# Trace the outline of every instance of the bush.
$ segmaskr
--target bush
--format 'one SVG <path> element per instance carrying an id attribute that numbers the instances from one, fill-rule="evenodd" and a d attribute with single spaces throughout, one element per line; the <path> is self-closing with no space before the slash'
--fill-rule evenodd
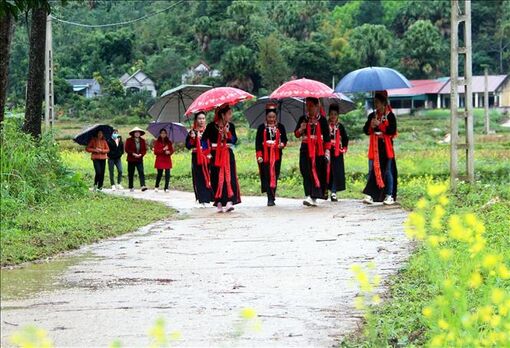
<path id="1" fill-rule="evenodd" d="M 35 142 L 32 137 L 22 132 L 20 119 L 6 119 L 1 130 L 1 209 L 2 227 L 22 209 L 28 209 L 35 204 L 40 203 L 57 194 L 72 195 L 82 195 L 88 189 L 79 175 L 68 170 L 64 165 L 60 157 L 58 145 L 54 140 L 53 135 L 49 133 L 44 135 Z"/>

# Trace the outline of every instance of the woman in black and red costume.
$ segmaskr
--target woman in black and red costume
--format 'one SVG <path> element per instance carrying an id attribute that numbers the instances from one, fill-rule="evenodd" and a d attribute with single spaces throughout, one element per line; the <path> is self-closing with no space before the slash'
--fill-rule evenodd
<path id="1" fill-rule="evenodd" d="M 299 119 L 294 133 L 297 138 L 301 138 L 300 157 L 300 171 L 303 177 L 303 182 L 305 197 L 303 204 L 307 206 L 317 206 L 316 199 L 327 199 L 327 163 L 330 159 L 330 135 L 328 123 L 319 105 L 319 100 L 316 98 L 306 98 L 307 114 L 303 116 Z"/>
<path id="2" fill-rule="evenodd" d="M 241 203 L 239 186 L 237 177 L 235 157 L 231 147 L 237 143 L 237 137 L 234 124 L 230 121 L 232 117 L 232 110 L 228 104 L 224 104 L 215 110 L 215 114 L 214 121 L 208 124 L 202 136 L 202 139 L 209 142 L 211 146 L 211 164 L 211 184 L 214 195 L 214 204 L 217 208 L 218 212 L 229 212 L 233 210 L 235 204 Z"/>
<path id="3" fill-rule="evenodd" d="M 368 204 L 376 202 L 382 202 L 387 205 L 394 204 L 397 196 L 397 169 L 393 144 L 393 140 L 397 135 L 397 123 L 396 118 L 389 103 L 386 91 L 379 91 L 375 93 L 374 104 L 376 110 L 369 115 L 367 120 L 363 129 L 364 133 L 369 136 L 369 149 L 368 153 L 369 165 L 369 171 L 367 184 L 363 192 L 366 195 L 363 201 Z"/>
<path id="4" fill-rule="evenodd" d="M 282 124 L 277 122 L 277 105 L 274 103 L 267 103 L 265 109 L 266 117 L 266 121 L 258 127 L 256 137 L 256 155 L 259 168 L 259 173 L 261 184 L 261 192 L 267 194 L 268 200 L 267 206 L 274 206 L 278 177 L 279 179 L 282 157 L 282 149 L 287 145 L 287 137 L 285 128 Z"/>
<path id="5" fill-rule="evenodd" d="M 197 201 L 203 208 L 213 200 L 213 195 L 210 176 L 209 162 L 211 157 L 209 141 L 204 139 L 203 136 L 206 126 L 206 116 L 204 112 L 195 113 L 193 127 L 189 132 L 186 138 L 186 147 L 190 150 L 192 150 L 192 176 L 195 195 Z"/>
<path id="6" fill-rule="evenodd" d="M 348 148 L 349 139 L 344 126 L 339 120 L 339 104 L 331 104 L 328 111 L 328 119 L 331 141 L 331 160 L 328 166 L 328 187 L 331 191 L 331 195 L 330 197 L 332 202 L 337 202 L 337 192 L 346 190 L 346 185 L 344 159 L 344 153 L 346 153 Z"/>

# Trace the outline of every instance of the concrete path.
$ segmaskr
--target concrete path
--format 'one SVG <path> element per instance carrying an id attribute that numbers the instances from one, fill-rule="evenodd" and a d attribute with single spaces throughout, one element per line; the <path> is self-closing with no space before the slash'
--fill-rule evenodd
<path id="1" fill-rule="evenodd" d="M 116 194 L 161 201 L 179 210 L 182 219 L 154 223 L 135 232 L 79 249 L 42 265 L 32 265 L 19 270 L 2 270 L 2 280 L 12 288 L 2 287 L 2 347 L 7 346 L 7 336 L 28 323 L 47 329 L 57 347 L 105 347 L 118 337 L 124 346 L 148 346 L 147 332 L 158 317 L 165 317 L 168 331 L 179 330 L 183 338 L 173 345 L 192 347 L 214 346 L 293 347 L 331 347 L 360 324 L 359 314 L 352 308 L 356 289 L 352 286 L 350 266 L 355 263 L 375 262 L 379 273 L 383 278 L 395 273 L 409 255 L 410 245 L 403 232 L 402 224 L 407 214 L 397 206 L 365 206 L 360 201 L 342 200 L 337 203 L 323 202 L 317 208 L 303 207 L 300 200 L 278 199 L 275 207 L 266 207 L 264 197 L 243 197 L 243 201 L 231 214 L 217 214 L 213 208 L 193 208 L 193 194 L 183 192 L 157 193 L 151 191 L 130 193 L 125 191 Z M 263 328 L 258 332 L 248 331 L 240 338 L 235 337 L 239 322 L 239 313 L 243 307 L 253 307 L 259 315 Z"/>

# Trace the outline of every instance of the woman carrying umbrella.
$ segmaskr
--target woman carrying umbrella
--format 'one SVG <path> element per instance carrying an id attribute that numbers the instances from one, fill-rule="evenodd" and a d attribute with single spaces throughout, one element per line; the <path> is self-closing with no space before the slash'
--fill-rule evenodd
<path id="1" fill-rule="evenodd" d="M 267 194 L 268 200 L 267 206 L 274 206 L 277 183 L 279 177 L 282 157 L 282 149 L 286 146 L 287 142 L 286 130 L 283 124 L 277 122 L 277 104 L 273 103 L 267 103 L 265 109 L 266 117 L 266 121 L 258 127 L 256 137 L 256 155 L 259 168 L 259 173 L 261 184 L 261 192 Z"/>
<path id="2" fill-rule="evenodd" d="M 364 202 L 368 204 L 382 201 L 385 205 L 390 205 L 395 203 L 397 192 L 397 172 L 393 144 L 393 139 L 397 134 L 397 125 L 396 118 L 388 102 L 386 91 L 376 91 L 374 99 L 374 105 L 376 110 L 369 115 L 367 120 L 363 129 L 364 133 L 369 136 L 369 149 L 368 153 L 369 165 L 369 171 L 367 184 L 363 192 L 366 196 Z"/>
<path id="3" fill-rule="evenodd" d="M 209 141 L 203 138 L 203 136 L 206 126 L 206 116 L 204 112 L 195 113 L 193 127 L 188 134 L 186 138 L 186 147 L 190 150 L 192 150 L 192 173 L 193 185 L 196 199 L 201 206 L 204 207 L 212 201 L 213 197 L 209 167 L 209 162 L 211 157 Z"/>
<path id="4" fill-rule="evenodd" d="M 138 127 L 135 127 L 129 132 L 130 138 L 127 139 L 125 145 L 125 152 L 127 153 L 128 171 L 128 178 L 129 188 L 132 193 L 134 190 L 134 178 L 135 168 L 137 169 L 140 181 L 141 191 L 146 191 L 144 169 L 143 158 L 145 155 L 147 150 L 146 141 L 141 137 L 146 133 Z"/>
<path id="5" fill-rule="evenodd" d="M 339 104 L 330 104 L 328 112 L 328 119 L 331 142 L 331 160 L 328 164 L 328 187 L 331 191 L 331 202 L 337 202 L 337 192 L 345 190 L 345 174 L 343 154 L 347 152 L 348 143 L 349 141 L 348 136 L 344 127 L 339 121 Z"/>
<path id="6" fill-rule="evenodd" d="M 159 133 L 159 136 L 154 143 L 155 165 L 156 170 L 157 168 L 157 175 L 155 185 L 155 191 L 158 192 L 161 179 L 164 171 L 165 171 L 165 180 L 164 193 L 168 192 L 169 188 L 170 176 L 170 171 L 172 167 L 172 163 L 171 156 L 174 152 L 173 145 L 168 136 L 166 129 L 162 128 Z"/>
<path id="7" fill-rule="evenodd" d="M 211 176 L 211 184 L 214 194 L 214 204 L 217 208 L 218 212 L 223 212 L 223 207 L 225 207 L 225 213 L 234 210 L 233 205 L 241 203 L 239 186 L 237 177 L 235 157 L 231 148 L 237 141 L 237 137 L 234 124 L 230 122 L 232 115 L 232 110 L 228 104 L 224 104 L 216 108 L 215 113 L 214 121 L 208 124 L 202 136 L 202 139 L 210 142 L 211 146 L 212 161 Z"/>
<path id="8" fill-rule="evenodd" d="M 91 158 L 93 162 L 95 172 L 94 183 L 94 190 L 102 190 L 104 179 L 107 155 L 109 151 L 109 147 L 102 130 L 99 130 L 94 137 L 92 137 L 87 146 L 86 151 L 91 153 Z"/>
<path id="9" fill-rule="evenodd" d="M 323 199 L 327 198 L 327 163 L 330 158 L 330 134 L 327 120 L 321 115 L 318 98 L 307 97 L 306 100 L 307 114 L 300 118 L 295 130 L 295 136 L 302 139 L 300 151 L 300 170 L 303 177 L 303 182 L 305 197 L 303 204 L 307 206 L 316 206 L 316 199 Z"/>

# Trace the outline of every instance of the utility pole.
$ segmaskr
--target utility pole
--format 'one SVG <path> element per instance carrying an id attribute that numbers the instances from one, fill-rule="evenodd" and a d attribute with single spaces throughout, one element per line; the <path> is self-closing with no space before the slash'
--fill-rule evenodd
<path id="1" fill-rule="evenodd" d="M 472 77 L 472 51 L 471 28 L 471 0 L 451 0 L 451 95 L 450 109 L 451 111 L 450 126 L 451 130 L 450 157 L 450 181 L 452 190 L 456 188 L 457 180 L 461 179 L 458 169 L 458 150 L 465 150 L 466 156 L 466 176 L 461 178 L 473 183 L 474 181 L 474 145 L 473 122 Z M 464 143 L 459 143 L 459 119 L 464 119 L 465 125 L 466 138 Z M 464 86 L 464 112 L 459 112 L 458 105 L 459 97 L 458 86 Z M 464 78 L 459 80 L 459 55 L 464 55 Z M 463 47 L 459 47 L 459 26 L 464 24 L 463 31 Z M 463 3 L 463 9 L 459 6 Z"/>
<path id="2" fill-rule="evenodd" d="M 490 128 L 489 107 L 489 103 L 488 82 L 488 70 L 487 65 L 484 70 L 484 76 L 485 74 L 484 83 L 484 113 L 485 117 L 484 120 L 484 124 L 485 134 L 489 134 L 490 132 Z"/>
<path id="3" fill-rule="evenodd" d="M 47 132 L 53 126 L 54 118 L 54 91 L 53 68 L 53 62 L 52 39 L 52 16 L 48 14 L 46 24 L 46 34 L 45 57 L 45 127 Z"/>

